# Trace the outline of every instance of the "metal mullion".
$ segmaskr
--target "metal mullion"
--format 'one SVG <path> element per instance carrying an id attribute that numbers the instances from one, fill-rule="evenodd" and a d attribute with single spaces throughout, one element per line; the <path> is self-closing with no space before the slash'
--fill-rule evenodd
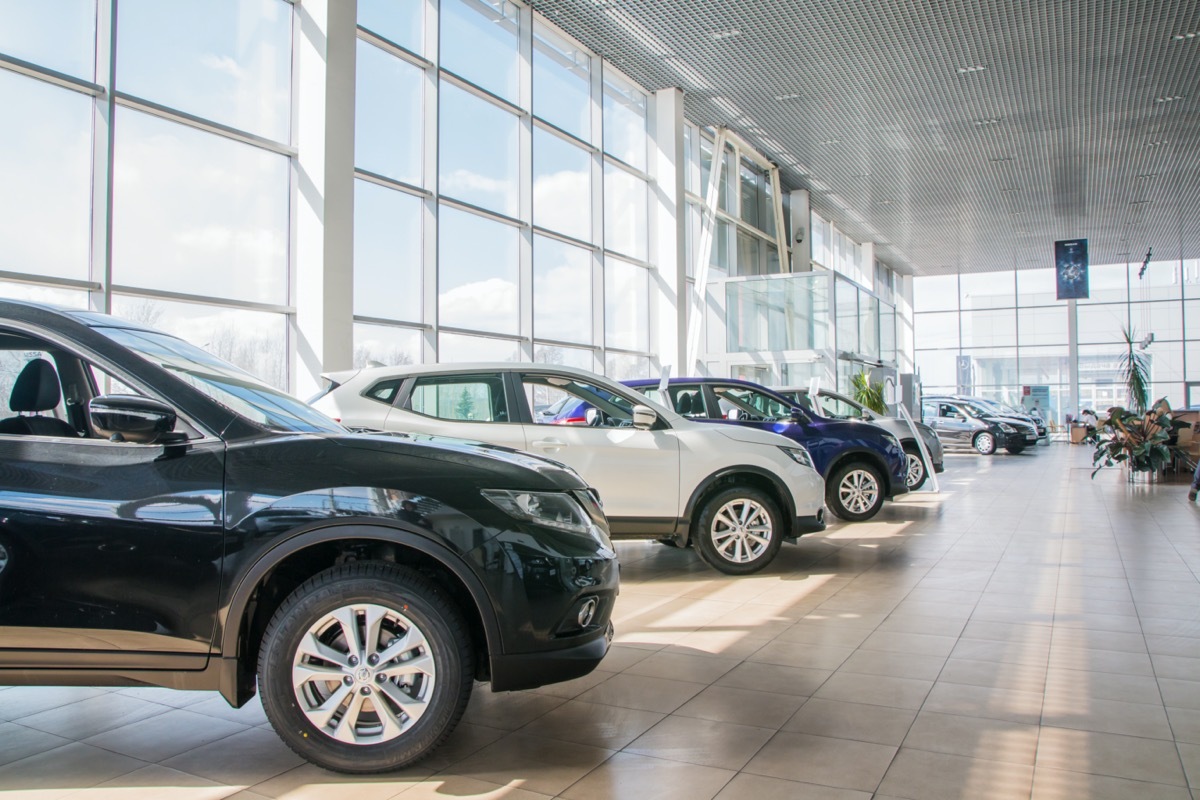
<path id="1" fill-rule="evenodd" d="M 214 306 L 227 307 L 281 314 L 294 314 L 296 309 L 291 305 L 283 305 L 208 296 L 197 295 L 139 287 L 117 284 L 109 286 L 110 294 L 134 295 L 147 298 Z"/>
<path id="2" fill-rule="evenodd" d="M 437 199 L 441 204 L 464 211 L 470 212 L 523 230 L 532 227 L 527 223 L 519 219 L 511 217 L 465 202 L 453 199 L 447 196 L 441 196 Z"/>
<path id="3" fill-rule="evenodd" d="M 581 51 L 594 61 L 601 61 L 601 56 L 566 32 L 556 24 L 539 13 L 535 18 L 536 26 L 546 28 L 553 34 L 572 43 Z M 513 0 L 519 4 L 519 0 Z"/>
<path id="4" fill-rule="evenodd" d="M 92 292 L 103 290 L 103 285 L 100 281 L 61 278 L 0 270 L 0 280 L 4 281 L 41 286 L 52 288 L 71 289 Z"/>
<path id="5" fill-rule="evenodd" d="M 518 130 L 518 149 L 519 217 L 530 222 L 521 228 L 518 251 L 518 328 L 522 336 L 522 353 L 528 360 L 533 361 L 534 315 L 535 307 L 532 221 L 533 217 L 533 178 L 534 174 L 532 96 L 532 69 L 533 11 L 528 5 L 517 5 L 519 59 L 518 102 L 521 107 L 530 111 L 520 118 Z"/>
<path id="6" fill-rule="evenodd" d="M 527 340 L 520 334 L 510 334 L 480 331 L 480 330 L 441 325 L 439 328 L 439 333 L 447 333 L 457 335 L 463 335 L 478 338 L 484 338 L 497 339 L 514 342 L 520 344 L 524 343 Z"/>
<path id="7" fill-rule="evenodd" d="M 123 92 L 115 91 L 112 94 L 117 105 L 150 114 L 165 120 L 180 123 L 193 128 L 218 135 L 279 154 L 290 158 L 296 156 L 296 148 L 286 145 L 228 126 L 177 110 Z"/>
<path id="8" fill-rule="evenodd" d="M 97 298 L 94 291 L 89 293 L 89 307 L 110 314 L 112 306 L 111 289 L 113 273 L 112 251 L 115 137 L 114 133 L 115 99 L 113 92 L 106 90 L 104 94 L 95 96 L 92 118 L 92 172 L 91 244 L 89 256 L 89 277 L 99 285 Z M 117 13 L 115 0 L 101 0 L 97 5 L 96 28 L 96 72 L 104 64 L 107 84 L 110 90 L 116 80 L 116 60 L 115 45 Z"/>
<path id="9" fill-rule="evenodd" d="M 422 323 L 374 317 L 356 314 L 353 318 L 353 322 L 395 328 L 399 328 L 411 330 L 415 332 L 425 331 L 429 330 L 432 326 Z"/>
<path id="10" fill-rule="evenodd" d="M 600 349 L 596 345 L 592 345 L 562 340 L 558 340 L 551 338 L 539 337 L 534 340 L 534 345 L 544 345 L 569 348 L 579 350 L 589 350 L 594 352 Z"/>
<path id="11" fill-rule="evenodd" d="M 443 67 L 438 67 L 438 74 L 444 80 L 469 93 L 500 107 L 509 112 L 522 118 L 531 116 L 530 112 L 506 99 L 472 83 L 468 80 Z"/>
<path id="12" fill-rule="evenodd" d="M 591 257 L 592 323 L 592 340 L 595 347 L 593 362 L 594 369 L 601 374 L 606 374 L 605 349 L 607 344 L 606 317 L 606 269 L 604 247 L 606 233 L 604 157 L 602 148 L 604 127 L 603 110 L 603 61 L 593 56 L 589 78 L 589 108 L 590 114 L 589 139 L 596 144 L 590 155 L 589 166 L 591 177 L 591 234 L 595 244 Z"/>
<path id="13" fill-rule="evenodd" d="M 394 179 L 360 168 L 355 168 L 355 178 L 362 180 L 411 195 L 423 198 L 430 198 L 433 193 L 427 189 Z"/>
<path id="14" fill-rule="evenodd" d="M 0 54 L 0 68 L 20 74 L 73 91 L 98 97 L 103 97 L 107 94 L 104 86 L 13 57 Z"/>
<path id="15" fill-rule="evenodd" d="M 386 52 L 391 55 L 423 69 L 435 68 L 434 62 L 360 25 L 357 28 L 357 38 L 374 46 Z"/>
<path id="16" fill-rule="evenodd" d="M 587 242 L 549 229 L 534 225 L 532 228 L 534 234 L 594 252 L 602 252 L 603 248 L 599 245 Z"/>
<path id="17" fill-rule="evenodd" d="M 655 268 L 652 263 L 627 256 L 615 251 L 608 250 L 604 250 L 603 255 L 605 259 L 609 258 L 613 258 L 628 264 L 651 270 Z"/>
<path id="18" fill-rule="evenodd" d="M 565 141 L 591 153 L 599 152 L 599 148 L 551 123 L 544 120 L 536 116 L 532 117 L 533 126 L 543 130 Z"/>
<path id="19" fill-rule="evenodd" d="M 605 165 L 611 164 L 620 168 L 624 171 L 648 183 L 652 180 L 651 175 L 647 172 L 640 170 L 617 157 L 603 151 L 603 158 Z"/>
<path id="20" fill-rule="evenodd" d="M 738 217 L 734 217 L 727 212 L 717 209 L 716 214 L 717 218 L 726 221 L 733 223 L 738 228 L 772 245 L 776 245 L 777 241 L 776 237 L 770 235 L 760 229 L 753 226 Z"/>

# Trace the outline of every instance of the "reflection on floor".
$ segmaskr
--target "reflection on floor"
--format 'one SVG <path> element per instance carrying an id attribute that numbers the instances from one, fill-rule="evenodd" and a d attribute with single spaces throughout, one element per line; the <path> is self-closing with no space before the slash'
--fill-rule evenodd
<path id="1" fill-rule="evenodd" d="M 754 798 L 1189 798 L 1200 789 L 1200 507 L 1185 502 L 1186 484 L 1128 484 L 1115 469 L 1091 479 L 1086 449 L 1057 444 L 1018 456 L 949 456 L 941 495 L 919 493 L 889 507 L 872 523 L 837 527 L 784 549 L 772 569 L 751 578 L 726 578 L 704 567 L 693 554 L 646 542 L 620 546 L 624 582 L 617 612 L 618 640 L 600 670 L 578 682 L 499 696 L 479 688 L 457 733 L 429 762 L 401 774 L 362 779 L 334 775 L 301 763 L 271 732 L 256 702 L 235 712 L 217 696 L 146 689 L 0 688 L 0 799 L 103 798 L 145 800 L 240 798 L 538 798 Z"/>

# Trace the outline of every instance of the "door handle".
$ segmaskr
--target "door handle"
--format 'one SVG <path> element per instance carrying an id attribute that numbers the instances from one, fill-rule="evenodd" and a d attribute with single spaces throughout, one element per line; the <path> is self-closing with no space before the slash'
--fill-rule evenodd
<path id="1" fill-rule="evenodd" d="M 543 439 L 541 440 L 536 440 L 531 443 L 533 447 L 544 449 L 548 451 L 553 452 L 563 447 L 567 446 L 565 442 L 555 439 Z"/>

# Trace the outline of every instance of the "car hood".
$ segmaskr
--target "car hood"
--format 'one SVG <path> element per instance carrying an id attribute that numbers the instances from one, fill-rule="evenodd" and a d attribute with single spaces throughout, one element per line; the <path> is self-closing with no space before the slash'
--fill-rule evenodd
<path id="1" fill-rule="evenodd" d="M 990 414 L 982 418 L 986 421 L 994 424 L 1004 423 L 1019 428 L 1032 428 L 1036 429 L 1033 424 L 1020 419 L 1002 415 L 992 415 Z"/>
<path id="2" fill-rule="evenodd" d="M 575 470 L 559 462 L 506 447 L 471 440 L 417 433 L 395 432 L 362 432 L 328 438 L 336 444 L 348 448 L 385 454 L 430 459 L 503 475 L 525 488 L 534 489 L 541 487 L 528 485 L 534 476 L 546 483 L 546 487 L 564 490 L 586 488 L 587 484 Z"/>

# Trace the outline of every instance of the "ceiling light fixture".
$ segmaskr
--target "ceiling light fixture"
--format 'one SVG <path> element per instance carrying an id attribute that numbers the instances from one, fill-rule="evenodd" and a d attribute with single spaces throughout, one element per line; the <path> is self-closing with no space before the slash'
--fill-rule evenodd
<path id="1" fill-rule="evenodd" d="M 1148 147 L 1158 147 L 1167 144 L 1169 140 L 1159 140 L 1157 141 L 1147 142 L 1145 146 Z"/>
<path id="2" fill-rule="evenodd" d="M 1019 188 L 1012 187 L 1008 188 L 1001 189 L 1001 194 L 1011 194 L 1019 192 L 1020 190 Z"/>
<path id="3" fill-rule="evenodd" d="M 980 72 L 986 69 L 986 65 L 972 65 L 957 68 L 957 73 L 960 75 L 970 74 Z"/>
<path id="4" fill-rule="evenodd" d="M 835 138 L 828 139 L 820 140 L 820 144 L 827 145 L 833 145 L 840 144 L 842 140 Z"/>
<path id="5" fill-rule="evenodd" d="M 1131 201 L 1130 204 L 1135 206 L 1140 205 L 1148 204 L 1152 201 L 1145 199 L 1141 199 L 1139 200 Z"/>
<path id="6" fill-rule="evenodd" d="M 1014 159 L 1011 157 L 996 157 L 988 160 L 992 163 L 1005 163 L 1012 162 Z"/>
<path id="7" fill-rule="evenodd" d="M 1142 174 L 1135 176 L 1139 180 L 1147 180 L 1152 179 L 1158 177 L 1157 173 L 1145 173 L 1147 174 Z"/>
<path id="8" fill-rule="evenodd" d="M 999 124 L 1003 118 L 985 118 L 985 119 L 974 120 L 974 126 L 981 127 Z"/>
<path id="9" fill-rule="evenodd" d="M 1181 34 L 1177 34 L 1172 37 L 1176 41 L 1181 41 L 1190 39 L 1194 39 L 1200 37 L 1200 33 L 1196 32 L 1189 32 Z"/>
<path id="10" fill-rule="evenodd" d="M 1155 102 L 1161 104 L 1166 103 L 1170 103 L 1185 99 L 1182 95 L 1172 95 L 1170 96 L 1163 96 L 1155 98 Z"/>
<path id="11" fill-rule="evenodd" d="M 741 31 L 737 29 L 730 29 L 728 30 L 711 32 L 709 35 L 715 41 L 719 41 L 735 37 L 741 35 Z"/>
<path id="12" fill-rule="evenodd" d="M 791 93 L 779 95 L 774 96 L 776 101 L 788 101 L 793 100 L 802 99 L 803 95 L 797 92 L 798 93 Z"/>

